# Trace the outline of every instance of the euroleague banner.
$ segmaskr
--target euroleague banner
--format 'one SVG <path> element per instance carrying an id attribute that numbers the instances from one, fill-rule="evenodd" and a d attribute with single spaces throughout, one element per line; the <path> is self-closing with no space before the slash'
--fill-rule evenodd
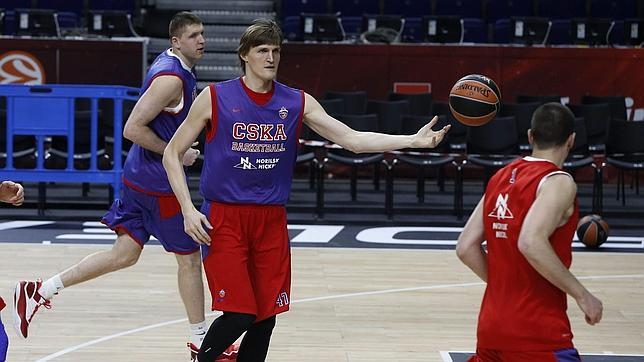
<path id="1" fill-rule="evenodd" d="M 45 70 L 39 59 L 29 52 L 23 51 L 10 51 L 5 53 L 0 54 L 0 84 L 16 84 L 37 85 L 46 83 L 46 77 Z"/>

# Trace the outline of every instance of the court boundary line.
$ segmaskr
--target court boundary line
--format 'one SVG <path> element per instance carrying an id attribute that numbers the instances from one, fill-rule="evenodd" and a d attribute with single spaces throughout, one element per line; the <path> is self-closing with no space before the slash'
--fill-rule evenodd
<path id="1" fill-rule="evenodd" d="M 457 288 L 465 288 L 475 286 L 484 286 L 485 282 L 471 282 L 467 283 L 455 283 L 426 286 L 403 288 L 389 289 L 363 292 L 349 293 L 300 299 L 291 301 L 291 303 L 301 303 L 357 297 L 372 295 L 397 293 L 404 292 L 424 290 L 431 290 Z M 97 344 L 124 336 L 141 332 L 148 330 L 179 323 L 187 321 L 187 317 L 175 320 L 167 321 L 132 329 L 116 333 L 66 348 L 37 360 L 36 362 L 46 362 L 69 353 Z M 618 279 L 639 278 L 644 278 L 644 274 L 624 274 L 622 275 L 605 275 L 578 277 L 578 279 L 587 280 Z M 205 315 L 209 317 L 221 314 L 221 312 L 210 312 Z"/>

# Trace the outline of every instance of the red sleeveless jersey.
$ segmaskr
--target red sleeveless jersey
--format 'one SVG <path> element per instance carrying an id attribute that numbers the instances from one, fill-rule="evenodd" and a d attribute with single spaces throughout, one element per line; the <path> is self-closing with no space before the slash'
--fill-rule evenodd
<path id="1" fill-rule="evenodd" d="M 485 236 L 488 254 L 488 280 L 479 315 L 477 336 L 479 348 L 516 351 L 553 350 L 572 347 L 572 332 L 566 312 L 567 308 L 567 297 L 565 293 L 541 276 L 529 263 L 518 248 L 518 238 L 527 213 L 535 200 L 539 186 L 546 177 L 554 173 L 564 173 L 556 165 L 546 160 L 527 157 L 515 161 L 497 172 L 490 180 L 486 189 L 483 212 Z M 569 268 L 572 260 L 571 246 L 578 219 L 578 206 L 576 200 L 573 214 L 565 224 L 557 228 L 549 238 L 551 245 L 564 265 Z"/>

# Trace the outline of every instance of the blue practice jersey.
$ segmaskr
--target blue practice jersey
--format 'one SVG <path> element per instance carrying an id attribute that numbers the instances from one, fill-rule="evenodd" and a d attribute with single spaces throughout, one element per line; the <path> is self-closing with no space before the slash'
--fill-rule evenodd
<path id="1" fill-rule="evenodd" d="M 148 125 L 160 139 L 169 142 L 180 125 L 186 117 L 196 95 L 196 89 L 197 81 L 194 71 L 181 61 L 182 60 L 169 49 L 159 55 L 150 67 L 145 78 L 141 94 L 147 90 L 154 79 L 159 76 L 170 75 L 180 78 L 183 84 L 182 100 L 178 106 L 172 109 L 165 109 L 151 121 Z M 162 162 L 162 155 L 156 153 L 134 144 L 128 154 L 124 167 L 124 180 L 127 185 L 139 191 L 151 194 L 166 195 L 173 194 Z"/>

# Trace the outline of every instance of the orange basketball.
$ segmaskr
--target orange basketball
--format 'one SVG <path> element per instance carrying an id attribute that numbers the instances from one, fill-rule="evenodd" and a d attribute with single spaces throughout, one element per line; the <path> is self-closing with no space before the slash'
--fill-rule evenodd
<path id="1" fill-rule="evenodd" d="M 455 118 L 462 123 L 469 126 L 480 126 L 492 120 L 500 109 L 501 95 L 498 86 L 489 78 L 485 76 L 476 74 L 472 74 L 459 79 L 452 88 L 449 95 L 449 103 L 450 109 Z"/>
<path id="2" fill-rule="evenodd" d="M 585 216 L 579 220 L 577 228 L 577 234 L 578 238 L 586 247 L 593 248 L 597 248 L 606 241 L 609 233 L 609 226 L 605 220 L 600 216 L 595 214 L 591 214 Z"/>

